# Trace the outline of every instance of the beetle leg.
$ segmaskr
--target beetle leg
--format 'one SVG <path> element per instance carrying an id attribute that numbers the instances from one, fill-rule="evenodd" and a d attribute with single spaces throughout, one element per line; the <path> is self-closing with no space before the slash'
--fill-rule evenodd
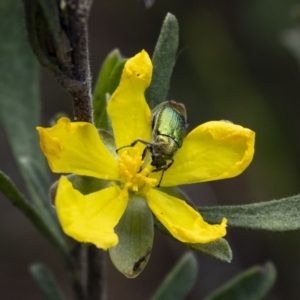
<path id="1" fill-rule="evenodd" d="M 172 158 L 170 163 L 169 163 L 165 169 L 166 170 L 170 168 L 174 162 L 174 159 Z"/>
<path id="2" fill-rule="evenodd" d="M 117 153 L 122 149 L 128 147 L 133 147 L 139 142 L 140 142 L 146 145 L 146 146 L 151 145 L 150 143 L 142 139 L 138 139 L 136 140 L 129 145 L 126 145 L 121 147 L 117 149 L 116 148 L 116 153 Z"/>
<path id="3" fill-rule="evenodd" d="M 146 156 L 148 149 L 151 153 L 152 149 L 152 148 L 151 144 L 147 144 L 143 151 L 142 156 L 142 160 L 144 160 Z"/>
<path id="4" fill-rule="evenodd" d="M 163 169 L 162 172 L 158 185 L 155 187 L 160 187 L 160 185 L 162 181 L 163 176 L 165 171 L 165 169 Z"/>
<path id="5" fill-rule="evenodd" d="M 147 146 L 152 144 L 142 139 L 138 139 L 136 140 L 133 142 L 132 142 L 130 146 L 133 147 L 134 146 L 139 142 L 140 142 L 145 145 Z"/>
<path id="6" fill-rule="evenodd" d="M 157 168 L 151 171 L 153 172 L 157 172 L 162 171 L 161 177 L 157 186 L 155 187 L 160 187 L 160 185 L 162 181 L 164 173 L 164 172 L 170 168 L 174 162 L 174 159 L 172 158 L 170 163 L 164 165 L 164 166 Z"/>
<path id="7" fill-rule="evenodd" d="M 129 145 L 126 145 L 121 147 L 117 149 L 116 148 L 116 153 L 117 153 L 122 149 L 128 147 L 133 147 L 139 142 L 145 145 L 145 147 L 142 154 L 142 159 L 143 161 L 146 156 L 148 149 L 151 153 L 152 151 L 152 144 L 142 139 L 138 139 L 136 140 Z M 142 171 L 142 166 L 141 166 L 138 172 L 138 173 Z"/>

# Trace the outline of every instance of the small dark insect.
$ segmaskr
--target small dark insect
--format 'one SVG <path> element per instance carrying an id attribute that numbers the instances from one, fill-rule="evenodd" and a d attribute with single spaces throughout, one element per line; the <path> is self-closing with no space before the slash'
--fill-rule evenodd
<path id="1" fill-rule="evenodd" d="M 139 142 L 143 143 L 146 146 L 142 154 L 142 161 L 150 151 L 152 160 L 151 165 L 155 167 L 151 172 L 156 172 L 163 171 L 157 187 L 159 187 L 162 181 L 164 172 L 171 167 L 174 162 L 174 156 L 179 148 L 182 146 L 183 140 L 186 134 L 187 120 L 186 110 L 184 104 L 173 101 L 166 101 L 153 108 L 151 121 L 152 127 L 152 141 L 150 142 L 140 139 L 136 140 L 129 145 L 123 146 L 116 150 L 116 152 L 126 147 L 133 147 Z"/>

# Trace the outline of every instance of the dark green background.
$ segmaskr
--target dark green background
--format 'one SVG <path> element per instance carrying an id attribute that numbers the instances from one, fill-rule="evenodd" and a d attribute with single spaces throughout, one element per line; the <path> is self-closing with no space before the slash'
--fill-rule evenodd
<path id="1" fill-rule="evenodd" d="M 108 52 L 117 47 L 125 56 L 130 57 L 144 48 L 151 54 L 157 39 L 162 22 L 167 12 L 173 13 L 178 19 L 180 27 L 180 45 L 169 94 L 169 98 L 186 104 L 190 129 L 205 121 L 225 119 L 252 129 L 257 133 L 255 158 L 253 162 L 244 174 L 233 179 L 190 186 L 185 188 L 197 205 L 238 204 L 264 201 L 293 195 L 299 193 L 300 181 L 300 135 L 299 124 L 300 70 L 298 62 L 283 45 L 281 41 L 285 31 L 295 25 L 293 18 L 293 5 L 297 2 L 290 0 L 193 1 L 173 0 L 158 0 L 148 11 L 139 0 L 116 1 L 94 1 L 90 18 L 90 55 L 94 83 L 101 63 Z M 300 258 L 300 233 L 271 233 L 229 229 L 228 238 L 233 250 L 234 259 L 230 265 L 201 255 L 197 255 L 199 262 L 199 276 L 195 287 L 189 299 L 200 299 L 235 274 L 255 264 L 272 260 L 278 268 L 278 280 L 268 299 L 299 299 Z M 70 293 L 66 277 L 57 254 L 18 211 L 0 194 L 0 298 L 9 300 L 20 299 L 42 299 L 28 272 L 28 265 L 36 261 L 45 262 L 54 272 L 66 294 Z M 117 272 L 107 259 L 108 292 L 110 299 L 147 299 L 154 291 L 164 276 L 186 249 L 156 231 L 153 253 L 147 267 L 137 279 L 129 280 Z M 56 112 L 61 111 L 71 114 L 71 101 L 47 70 L 41 69 L 42 126 L 48 125 L 50 119 Z M 22 187 L 22 182 L 7 145 L 7 140 L 0 128 L 0 168 L 8 174 Z"/>

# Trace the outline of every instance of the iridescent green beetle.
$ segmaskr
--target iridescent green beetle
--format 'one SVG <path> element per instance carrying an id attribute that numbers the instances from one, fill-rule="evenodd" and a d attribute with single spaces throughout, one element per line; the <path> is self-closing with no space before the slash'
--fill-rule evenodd
<path id="1" fill-rule="evenodd" d="M 174 162 L 174 156 L 179 148 L 182 146 L 183 140 L 186 134 L 187 120 L 186 110 L 184 104 L 173 101 L 165 101 L 154 108 L 152 112 L 151 125 L 152 123 L 152 141 L 150 142 L 141 139 L 137 139 L 128 146 L 124 146 L 116 150 L 117 152 L 122 148 L 135 146 L 139 142 L 140 142 L 146 145 L 142 155 L 142 161 L 146 156 L 148 151 L 150 151 L 152 160 L 151 165 L 155 167 L 151 172 L 156 172 L 163 171 L 159 182 L 157 186 L 160 186 L 164 173 Z"/>

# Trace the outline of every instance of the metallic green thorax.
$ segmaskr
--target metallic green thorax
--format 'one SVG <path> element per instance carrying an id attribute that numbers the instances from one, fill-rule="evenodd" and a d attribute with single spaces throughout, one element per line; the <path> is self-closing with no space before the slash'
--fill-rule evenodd
<path id="1" fill-rule="evenodd" d="M 186 112 L 185 108 L 183 104 L 172 101 L 167 101 L 162 103 L 153 109 L 152 116 L 152 135 L 153 141 L 160 135 L 169 137 L 173 139 L 176 143 L 179 149 L 181 147 L 184 138 L 186 134 L 187 121 Z"/>
<path id="2" fill-rule="evenodd" d="M 159 187 L 163 177 L 163 173 L 174 163 L 174 158 L 173 158 L 177 151 L 182 145 L 183 140 L 186 134 L 187 120 L 185 107 L 183 104 L 172 101 L 166 101 L 155 107 L 152 113 L 152 143 L 145 143 L 146 147 L 143 154 L 143 158 L 145 157 L 148 150 L 150 151 L 152 160 L 151 165 L 155 167 L 152 172 L 162 171 L 162 175 L 158 185 Z"/>
<path id="3" fill-rule="evenodd" d="M 167 101 L 162 103 L 153 109 L 151 122 L 152 128 L 152 140 L 151 142 L 140 139 L 133 141 L 130 145 L 124 146 L 116 150 L 117 152 L 124 147 L 134 147 L 138 142 L 142 143 L 146 146 L 142 155 L 142 161 L 146 157 L 147 153 L 151 152 L 151 164 L 154 168 L 151 172 L 157 172 L 162 171 L 162 173 L 158 186 L 160 186 L 164 173 L 174 162 L 174 156 L 179 148 L 182 146 L 183 140 L 186 134 L 187 121 L 186 110 L 183 104 L 172 101 Z"/>

